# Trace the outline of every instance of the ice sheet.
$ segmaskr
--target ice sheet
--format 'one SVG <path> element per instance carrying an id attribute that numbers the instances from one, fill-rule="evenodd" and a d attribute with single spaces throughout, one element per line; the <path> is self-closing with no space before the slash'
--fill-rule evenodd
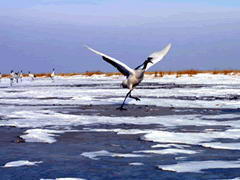
<path id="1" fill-rule="evenodd" d="M 87 157 L 94 160 L 99 160 L 98 156 L 99 157 L 104 156 L 119 157 L 129 158 L 138 157 L 146 157 L 145 155 L 137 154 L 129 153 L 131 154 L 123 153 L 114 153 L 104 150 L 99 150 L 101 151 L 87 152 L 81 153 L 82 156 Z"/>
<path id="2" fill-rule="evenodd" d="M 185 172 L 191 172 L 200 173 L 202 170 L 207 169 L 214 169 L 218 168 L 222 169 L 233 168 L 240 168 L 240 161 L 191 161 L 187 162 L 183 162 L 171 165 L 159 165 L 158 168 L 162 170 L 169 171 L 180 172 L 184 173 Z"/>
<path id="3" fill-rule="evenodd" d="M 88 77 L 84 76 L 62 77 L 57 77 L 53 83 L 49 78 L 38 78 L 34 81 L 31 81 L 27 78 L 21 83 L 9 87 L 9 79 L 4 78 L 0 84 L 0 126 L 14 126 L 28 129 L 21 137 L 28 142 L 38 142 L 51 143 L 56 142 L 56 137 L 64 133 L 72 130 L 79 125 L 89 127 L 81 131 L 106 132 L 113 132 L 119 135 L 135 135 L 141 137 L 142 140 L 159 143 L 148 147 L 149 149 L 142 150 L 136 149 L 129 153 L 117 153 L 104 150 L 100 151 L 86 152 L 81 155 L 96 160 L 103 156 L 112 157 L 126 157 L 137 158 L 142 156 L 147 157 L 168 154 L 175 156 L 181 155 L 181 157 L 174 157 L 179 164 L 175 165 L 163 166 L 167 169 L 172 169 L 181 172 L 200 172 L 202 168 L 211 168 L 223 166 L 229 168 L 238 166 L 238 161 L 216 161 L 182 162 L 186 157 L 196 153 L 201 153 L 201 151 L 196 150 L 192 147 L 197 145 L 200 149 L 229 150 L 240 150 L 240 144 L 237 142 L 240 138 L 240 113 L 237 111 L 240 106 L 240 80 L 239 76 L 231 75 L 221 75 L 199 74 L 192 77 L 187 76 L 177 77 L 174 75 L 165 76 L 161 78 L 156 78 L 152 76 L 146 75 L 145 79 L 141 85 L 137 89 L 133 91 L 133 95 L 140 96 L 141 101 L 128 100 L 128 104 L 147 105 L 153 105 L 165 107 L 198 108 L 211 108 L 223 110 L 219 115 L 190 114 L 186 115 L 182 114 L 175 114 L 162 116 L 132 117 L 110 117 L 94 115 L 83 115 L 63 114 L 50 109 L 51 107 L 78 106 L 83 105 L 120 104 L 128 90 L 119 88 L 120 83 L 125 77 L 121 76 L 107 77 L 103 76 L 96 76 Z M 92 125 L 108 125 L 100 128 L 91 128 Z M 128 128 L 124 128 L 121 124 L 125 124 Z M 175 109 L 180 112 L 185 110 Z M 132 124 L 135 128 L 129 128 Z M 211 167 L 206 164 L 211 164 Z"/>
<path id="4" fill-rule="evenodd" d="M 22 135 L 21 138 L 25 139 L 26 142 L 39 142 L 48 143 L 52 143 L 56 142 L 55 138 L 54 137 L 58 135 L 56 134 L 63 133 L 64 133 L 64 131 L 45 129 L 30 129 L 26 131 L 25 130 L 25 135 Z"/>
<path id="5" fill-rule="evenodd" d="M 179 149 L 171 148 L 167 148 L 169 149 L 155 150 L 146 150 L 138 151 L 134 151 L 134 153 L 145 153 L 149 154 L 147 153 L 158 154 L 194 154 L 198 152 L 191 150 Z"/>
<path id="6" fill-rule="evenodd" d="M 8 167 L 12 167 L 27 166 L 32 166 L 42 163 L 42 161 L 31 161 L 33 162 L 26 160 L 21 160 L 17 161 L 14 161 L 6 163 L 3 167 L 10 168 Z"/>

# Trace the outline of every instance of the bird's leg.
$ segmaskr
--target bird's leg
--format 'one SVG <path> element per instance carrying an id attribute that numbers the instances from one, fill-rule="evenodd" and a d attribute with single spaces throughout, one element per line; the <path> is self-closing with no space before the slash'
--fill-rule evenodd
<path id="1" fill-rule="evenodd" d="M 127 98 L 131 93 L 132 90 L 130 90 L 126 95 L 124 100 L 122 104 L 119 108 L 116 109 L 121 110 L 128 110 L 124 108 L 123 107 Z"/>
<path id="2" fill-rule="evenodd" d="M 52 77 L 50 77 L 52 81 L 53 82 L 54 82 L 54 78 Z"/>
<path id="3" fill-rule="evenodd" d="M 135 99 L 136 101 L 140 101 L 140 98 L 136 97 L 137 96 L 132 96 L 130 92 L 129 98 Z"/>

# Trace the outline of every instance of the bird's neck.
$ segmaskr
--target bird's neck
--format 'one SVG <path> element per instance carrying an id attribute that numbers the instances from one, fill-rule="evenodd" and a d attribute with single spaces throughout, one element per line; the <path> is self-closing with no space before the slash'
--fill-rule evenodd
<path id="1" fill-rule="evenodd" d="M 142 71 L 143 69 L 145 71 L 147 67 L 148 63 L 149 62 L 145 62 L 143 65 Z"/>
<path id="2" fill-rule="evenodd" d="M 149 59 L 145 60 L 144 64 L 143 62 L 143 66 L 144 67 L 141 69 L 145 71 L 147 67 L 147 65 L 151 62 L 151 58 L 147 58 Z"/>

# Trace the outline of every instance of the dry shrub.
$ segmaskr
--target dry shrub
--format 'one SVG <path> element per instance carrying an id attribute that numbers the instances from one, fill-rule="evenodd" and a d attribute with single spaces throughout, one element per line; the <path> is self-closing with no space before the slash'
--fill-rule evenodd
<path id="1" fill-rule="evenodd" d="M 65 77 L 67 77 L 71 76 L 82 75 L 82 73 L 60 73 L 55 75 Z"/>
<path id="2" fill-rule="evenodd" d="M 105 73 L 98 71 L 94 72 L 88 72 L 82 73 L 82 75 L 89 76 L 97 75 L 101 75 L 105 74 Z"/>
<path id="3" fill-rule="evenodd" d="M 164 71 L 148 72 L 144 73 L 148 75 L 152 75 L 155 77 L 162 77 L 166 75 L 175 75 L 177 78 L 182 76 L 183 75 L 187 75 L 190 77 L 192 77 L 194 75 L 204 73 L 214 74 L 233 75 L 240 75 L 240 70 L 196 70 L 191 69 L 191 70 L 173 71 Z M 98 75 L 111 76 L 122 75 L 121 73 L 117 72 L 107 72 L 107 73 L 99 71 L 97 71 L 95 72 L 76 73 L 59 73 L 55 75 L 58 76 L 67 77 L 71 76 L 80 75 L 89 76 Z M 46 77 L 50 77 L 52 75 L 49 73 L 39 73 L 34 75 L 37 77 L 42 78 Z M 10 76 L 10 74 L 3 74 L 2 76 L 5 78 L 9 78 Z M 28 77 L 28 74 L 23 74 L 23 77 Z"/>
<path id="4" fill-rule="evenodd" d="M 194 75 L 206 73 L 212 74 L 216 74 L 231 75 L 240 75 L 240 70 L 195 70 L 191 69 L 191 70 L 173 71 L 167 71 L 151 72 L 147 72 L 145 73 L 150 75 L 153 74 L 156 76 L 154 77 L 163 77 L 165 75 L 176 75 L 177 78 L 182 76 L 183 75 L 188 75 L 190 77 L 194 76 Z"/>
<path id="5" fill-rule="evenodd" d="M 105 76 L 112 76 L 121 75 L 121 73 L 116 72 L 114 73 L 105 73 Z"/>
<path id="6" fill-rule="evenodd" d="M 46 77 L 50 77 L 51 74 L 49 73 L 42 73 L 38 74 L 34 74 L 36 78 L 37 77 L 42 77 L 40 78 Z"/>

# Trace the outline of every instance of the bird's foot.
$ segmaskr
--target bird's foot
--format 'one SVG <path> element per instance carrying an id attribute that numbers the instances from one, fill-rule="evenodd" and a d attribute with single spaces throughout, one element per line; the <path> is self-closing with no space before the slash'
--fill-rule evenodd
<path id="1" fill-rule="evenodd" d="M 127 109 L 122 107 L 122 106 L 115 109 L 122 111 L 124 110 L 125 112 Z"/>
<path id="2" fill-rule="evenodd" d="M 135 101 L 140 101 L 140 98 L 133 96 L 128 96 L 131 98 L 137 100 Z"/>
<path id="3" fill-rule="evenodd" d="M 135 98 L 136 101 L 141 101 L 140 98 L 136 97 Z"/>

